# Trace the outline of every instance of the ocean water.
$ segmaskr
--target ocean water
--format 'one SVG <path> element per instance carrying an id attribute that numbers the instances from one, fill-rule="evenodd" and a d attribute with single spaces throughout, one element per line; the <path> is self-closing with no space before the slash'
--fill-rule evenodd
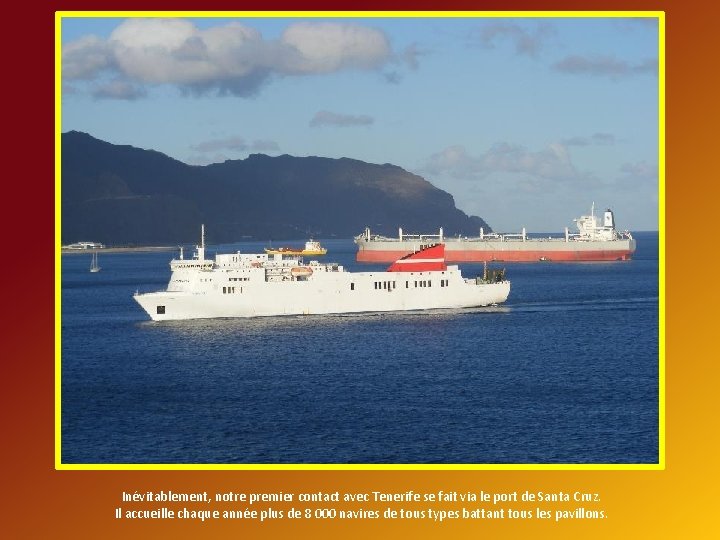
<path id="1" fill-rule="evenodd" d="M 132 293 L 165 288 L 173 253 L 100 254 L 101 273 L 89 273 L 90 254 L 62 255 L 62 385 L 62 463 L 649 463 L 658 462 L 658 339 L 658 233 L 637 233 L 638 248 L 633 261 L 608 263 L 517 263 L 505 265 L 512 287 L 508 303 L 496 308 L 408 313 L 281 317 L 152 323 L 132 299 Z M 351 240 L 327 240 L 328 259 L 354 270 L 381 267 L 356 264 Z M 263 243 L 243 243 L 217 247 L 219 251 L 257 252 Z M 482 265 L 460 265 L 466 277 L 482 272 Z"/>

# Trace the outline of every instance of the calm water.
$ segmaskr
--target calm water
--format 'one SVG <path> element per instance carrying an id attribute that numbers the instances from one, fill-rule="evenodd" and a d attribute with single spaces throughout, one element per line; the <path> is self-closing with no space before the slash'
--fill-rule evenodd
<path id="1" fill-rule="evenodd" d="M 152 323 L 131 298 L 133 292 L 162 289 L 168 284 L 171 253 L 100 254 L 101 273 L 89 273 L 90 254 L 62 256 L 62 458 L 64 463 L 652 463 L 658 459 L 658 233 L 637 233 L 638 249 L 634 261 L 619 263 L 507 264 L 512 286 L 509 302 L 500 308 L 428 313 L 292 317 Z M 354 269 L 377 268 L 355 263 L 352 241 L 323 241 L 330 253 L 326 258 Z M 221 246 L 220 251 L 255 251 L 264 247 L 260 242 Z M 481 265 L 462 265 L 465 276 L 481 272 Z"/>

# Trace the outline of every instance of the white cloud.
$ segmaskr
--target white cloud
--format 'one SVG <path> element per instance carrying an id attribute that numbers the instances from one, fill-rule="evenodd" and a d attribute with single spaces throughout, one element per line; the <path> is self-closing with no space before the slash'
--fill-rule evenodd
<path id="1" fill-rule="evenodd" d="M 280 151 L 280 146 L 276 141 L 266 140 L 255 140 L 250 147 L 250 150 L 254 152 L 273 152 L 275 153 Z"/>
<path id="2" fill-rule="evenodd" d="M 644 161 L 638 161 L 640 162 L 626 163 L 620 167 L 620 171 L 626 180 L 635 180 L 646 181 L 650 180 L 655 181 L 658 179 L 658 166 Z"/>
<path id="3" fill-rule="evenodd" d="M 215 163 L 221 163 L 226 161 L 230 159 L 228 156 L 220 153 L 218 153 L 211 156 L 204 154 L 194 155 L 189 157 L 184 160 L 184 162 L 190 165 L 203 166 Z"/>
<path id="4" fill-rule="evenodd" d="M 274 141 L 262 140 L 256 140 L 250 143 L 240 136 L 232 136 L 220 139 L 213 139 L 201 142 L 190 147 L 193 151 L 204 153 L 227 151 L 234 152 L 276 152 L 280 149 L 278 143 Z M 225 157 L 223 153 L 217 155 Z"/>
<path id="5" fill-rule="evenodd" d="M 220 150 L 229 150 L 241 152 L 247 150 L 248 145 L 242 137 L 238 136 L 235 136 L 222 139 L 214 139 L 202 142 L 191 146 L 190 149 L 200 152 L 216 152 Z"/>
<path id="6" fill-rule="evenodd" d="M 118 79 L 102 84 L 93 90 L 92 94 L 95 99 L 110 99 L 135 100 L 146 96 L 144 88 L 134 85 L 126 81 Z"/>
<path id="7" fill-rule="evenodd" d="M 601 76 L 605 76 L 615 79 L 640 74 L 657 74 L 658 65 L 656 59 L 648 59 L 638 63 L 633 64 L 626 61 L 617 59 L 613 56 L 599 56 L 587 57 L 575 55 L 571 55 L 558 62 L 553 65 L 553 69 L 557 71 L 569 74 Z"/>
<path id="8" fill-rule="evenodd" d="M 364 125 L 369 125 L 375 121 L 371 116 L 365 115 L 352 115 L 336 113 L 328 111 L 318 111 L 308 124 L 312 127 L 327 126 L 344 127 Z"/>
<path id="9" fill-rule="evenodd" d="M 482 25 L 476 32 L 477 38 L 482 46 L 486 48 L 495 48 L 499 43 L 510 41 L 514 46 L 516 54 L 521 55 L 536 56 L 543 47 L 548 36 L 554 33 L 553 27 L 546 23 L 536 25 L 532 30 L 513 23 L 501 22 L 495 22 Z"/>
<path id="10" fill-rule="evenodd" d="M 114 63 L 112 51 L 111 47 L 99 37 L 90 35 L 92 36 L 86 36 L 76 41 L 63 46 L 62 55 L 62 75 L 65 80 L 81 80 L 94 78 L 101 72 L 112 67 Z"/>
<path id="11" fill-rule="evenodd" d="M 326 74 L 345 69 L 379 70 L 394 59 L 388 38 L 379 30 L 352 24 L 301 22 L 290 25 L 278 40 L 265 40 L 257 30 L 236 22 L 202 30 L 186 19 L 132 18 L 120 24 L 105 41 L 95 36 L 88 36 L 63 46 L 63 76 L 65 80 L 95 80 L 105 72 L 137 84 L 174 84 L 187 92 L 200 93 L 208 91 L 245 96 L 254 95 L 271 76 Z"/>
<path id="12" fill-rule="evenodd" d="M 590 136 L 577 136 L 565 139 L 561 142 L 566 146 L 580 146 L 603 145 L 611 145 L 615 144 L 616 140 L 615 136 L 613 134 L 605 133 L 595 133 Z"/>
<path id="13" fill-rule="evenodd" d="M 463 146 L 451 146 L 432 156 L 425 167 L 425 172 L 437 175 L 446 175 L 460 179 L 482 179 L 494 173 L 509 173 L 526 175 L 523 181 L 526 185 L 535 184 L 530 180 L 570 181 L 588 177 L 585 173 L 578 172 L 572 162 L 565 146 L 559 143 L 553 143 L 543 150 L 531 151 L 522 146 L 505 143 L 498 143 L 478 156 L 471 156 Z"/>
<path id="14" fill-rule="evenodd" d="M 329 23 L 309 23 L 301 22 L 289 26 L 284 32 L 280 41 L 300 54 L 286 56 L 288 71 L 302 74 L 315 73 L 326 73 L 348 68 L 365 69 L 373 69 L 381 67 L 390 59 L 391 50 L 388 38 L 381 31 L 356 25 Z"/>
<path id="15" fill-rule="evenodd" d="M 400 61 L 405 64 L 413 70 L 417 70 L 419 67 L 419 60 L 420 58 L 429 54 L 429 51 L 422 49 L 415 43 L 413 43 L 405 48 L 400 57 Z"/>

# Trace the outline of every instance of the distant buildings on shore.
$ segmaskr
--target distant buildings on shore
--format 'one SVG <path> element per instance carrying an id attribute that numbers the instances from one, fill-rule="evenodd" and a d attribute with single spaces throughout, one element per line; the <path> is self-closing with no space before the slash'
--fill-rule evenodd
<path id="1" fill-rule="evenodd" d="M 63 246 L 62 245 L 62 249 L 80 250 L 95 249 L 101 249 L 105 247 L 102 243 L 96 242 L 92 242 L 82 241 L 78 242 Z"/>

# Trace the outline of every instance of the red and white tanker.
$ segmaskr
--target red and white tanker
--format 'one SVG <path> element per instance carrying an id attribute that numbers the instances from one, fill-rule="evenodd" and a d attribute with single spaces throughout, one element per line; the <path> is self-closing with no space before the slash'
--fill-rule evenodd
<path id="1" fill-rule="evenodd" d="M 523 227 L 522 233 L 484 233 L 482 228 L 478 237 L 445 237 L 441 227 L 438 234 L 405 234 L 400 227 L 397 239 L 372 234 L 369 228 L 354 239 L 358 249 L 356 259 L 361 262 L 390 262 L 431 244 L 440 243 L 445 244 L 445 259 L 449 262 L 475 262 L 494 261 L 517 262 L 548 261 L 606 261 L 627 260 L 631 258 L 636 248 L 636 241 L 628 231 L 618 232 L 615 227 L 614 214 L 610 209 L 605 210 L 601 224 L 595 215 L 593 203 L 590 215 L 585 215 L 575 220 L 579 232 L 571 233 L 566 227 L 564 236 L 554 237 L 531 237 Z"/>

